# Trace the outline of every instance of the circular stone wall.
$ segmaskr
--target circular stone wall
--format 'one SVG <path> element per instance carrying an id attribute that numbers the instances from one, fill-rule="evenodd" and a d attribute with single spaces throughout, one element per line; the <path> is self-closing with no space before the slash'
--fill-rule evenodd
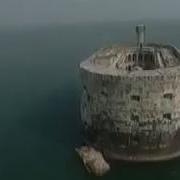
<path id="1" fill-rule="evenodd" d="M 180 143 L 178 143 L 180 123 L 180 67 L 178 66 L 161 69 L 151 70 L 137 70 L 130 72 L 119 71 L 117 65 L 117 59 L 110 57 L 114 51 L 108 54 L 108 62 L 106 58 L 105 64 L 101 63 L 97 64 L 94 60 L 97 56 L 93 56 L 89 59 L 81 63 L 80 70 L 83 90 L 81 104 L 81 116 L 84 126 L 87 142 L 104 152 L 107 157 L 124 160 L 144 161 L 163 160 L 172 158 L 180 155 Z M 122 56 L 115 55 L 119 60 Z"/>

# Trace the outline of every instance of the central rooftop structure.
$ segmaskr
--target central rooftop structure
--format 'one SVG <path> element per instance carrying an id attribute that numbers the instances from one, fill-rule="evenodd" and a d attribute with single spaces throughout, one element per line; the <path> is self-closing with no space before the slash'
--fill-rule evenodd
<path id="1" fill-rule="evenodd" d="M 137 46 L 129 46 L 115 45 L 113 46 L 108 48 L 104 48 L 100 50 L 94 54 L 87 60 L 88 62 L 85 62 L 81 64 L 86 67 L 86 63 L 89 65 L 90 62 L 93 69 L 98 69 L 98 72 L 101 68 L 103 73 L 104 70 L 105 71 L 115 71 L 112 73 L 119 73 L 117 72 L 125 73 L 129 73 L 134 71 L 147 70 L 164 69 L 162 68 L 174 67 L 180 65 L 180 54 L 179 50 L 175 47 L 171 45 L 151 44 L 144 44 L 145 34 L 145 27 L 144 25 L 140 25 L 136 27 L 137 37 Z"/>
<path id="2" fill-rule="evenodd" d="M 137 41 L 137 45 L 133 46 L 115 45 L 108 48 L 102 48 L 80 64 L 80 70 L 83 88 L 81 104 L 81 117 L 84 125 L 85 135 L 87 142 L 104 153 L 108 158 L 124 160 L 139 161 L 153 161 L 170 159 L 180 155 L 180 67 L 180 53 L 178 49 L 172 45 L 164 45 L 156 43 L 148 44 L 145 43 L 145 25 L 139 25 L 136 27 Z"/>

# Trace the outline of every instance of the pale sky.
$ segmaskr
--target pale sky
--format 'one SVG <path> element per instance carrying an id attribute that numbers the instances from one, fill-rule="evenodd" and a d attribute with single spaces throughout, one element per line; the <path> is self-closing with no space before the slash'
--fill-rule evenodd
<path id="1" fill-rule="evenodd" d="M 93 21 L 91 22 L 102 21 L 110 21 L 115 20 L 122 21 L 138 19 L 144 19 L 148 18 L 155 19 L 174 19 L 180 19 L 180 0 L 0 0 L 0 26 L 11 25 L 41 24 L 54 23 L 69 23 L 86 22 Z"/>

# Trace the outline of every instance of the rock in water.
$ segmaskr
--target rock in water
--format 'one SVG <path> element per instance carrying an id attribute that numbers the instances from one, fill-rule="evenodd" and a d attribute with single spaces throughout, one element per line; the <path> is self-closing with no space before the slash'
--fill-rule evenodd
<path id="1" fill-rule="evenodd" d="M 107 173 L 110 169 L 110 167 L 109 165 L 105 160 L 101 152 L 95 150 L 94 148 L 86 146 L 82 146 L 84 147 L 78 148 L 76 150 L 83 161 L 84 164 L 89 173 L 92 173 L 96 175 L 97 176 L 102 176 Z"/>

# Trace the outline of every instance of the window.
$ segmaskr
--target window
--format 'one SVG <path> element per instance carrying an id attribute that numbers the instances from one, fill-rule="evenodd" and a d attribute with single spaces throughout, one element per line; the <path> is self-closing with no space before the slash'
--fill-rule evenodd
<path id="1" fill-rule="evenodd" d="M 155 60 L 153 54 L 151 53 L 147 53 L 144 55 L 145 65 L 144 63 L 145 67 L 144 65 L 144 70 L 151 70 L 155 68 L 156 66 Z"/>
<path id="2" fill-rule="evenodd" d="M 128 62 L 131 62 L 131 55 L 128 55 Z"/>
<path id="3" fill-rule="evenodd" d="M 101 91 L 101 93 L 102 95 L 107 97 L 108 95 L 108 93 L 104 91 Z"/>
<path id="4" fill-rule="evenodd" d="M 147 53 L 143 56 L 145 56 L 145 60 L 149 61 L 153 61 L 154 59 L 153 54 Z"/>
<path id="5" fill-rule="evenodd" d="M 85 120 L 84 123 L 85 128 L 89 127 L 88 126 L 88 124 Z"/>
<path id="6" fill-rule="evenodd" d="M 150 57 L 151 61 L 155 60 L 154 59 L 153 54 L 151 54 Z"/>
<path id="7" fill-rule="evenodd" d="M 132 69 L 130 65 L 129 64 L 126 68 L 127 71 L 131 71 Z"/>
<path id="8" fill-rule="evenodd" d="M 133 54 L 133 62 L 137 61 L 136 60 L 136 54 Z"/>
<path id="9" fill-rule="evenodd" d="M 164 98 L 172 100 L 173 96 L 173 94 L 169 93 L 165 94 L 164 93 Z"/>
<path id="10" fill-rule="evenodd" d="M 136 95 L 132 95 L 131 98 L 131 100 L 138 101 L 139 103 L 140 99 L 140 96 Z"/>
<path id="11" fill-rule="evenodd" d="M 164 118 L 171 120 L 171 114 L 169 113 L 167 113 L 163 115 L 163 119 Z"/>
<path id="12" fill-rule="evenodd" d="M 86 90 L 87 90 L 86 86 L 84 84 L 83 89 Z"/>
<path id="13" fill-rule="evenodd" d="M 128 71 L 131 71 L 131 66 L 129 64 L 128 69 Z"/>
<path id="14" fill-rule="evenodd" d="M 87 100 L 90 101 L 90 96 L 91 95 L 87 94 Z"/>
<path id="15" fill-rule="evenodd" d="M 134 121 L 139 121 L 139 116 L 134 114 L 131 115 L 131 120 Z"/>

